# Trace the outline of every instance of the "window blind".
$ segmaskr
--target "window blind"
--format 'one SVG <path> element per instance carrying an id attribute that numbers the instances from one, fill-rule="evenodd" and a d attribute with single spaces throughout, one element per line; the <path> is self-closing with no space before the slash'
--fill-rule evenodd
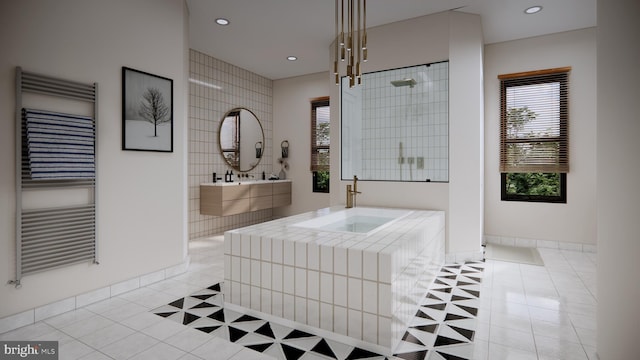
<path id="1" fill-rule="evenodd" d="M 329 171 L 330 155 L 330 143 L 329 132 L 330 116 L 329 97 L 324 97 L 310 101 L 312 109 L 311 114 L 311 171 Z"/>
<path id="2" fill-rule="evenodd" d="M 569 94 L 568 77 L 571 67 L 520 73 L 499 75 L 501 99 L 500 154 L 500 172 L 504 173 L 515 172 L 524 173 L 533 172 L 556 173 L 565 173 L 569 172 L 568 121 L 568 98 Z"/>

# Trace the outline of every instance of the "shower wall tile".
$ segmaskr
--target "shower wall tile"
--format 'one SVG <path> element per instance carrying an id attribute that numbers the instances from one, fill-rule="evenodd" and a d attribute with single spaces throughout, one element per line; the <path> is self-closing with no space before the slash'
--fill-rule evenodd
<path id="1" fill-rule="evenodd" d="M 353 128 L 350 134 L 351 143 L 343 145 L 343 152 L 348 155 L 343 161 L 343 168 L 346 173 L 358 173 L 364 179 L 414 181 L 448 181 L 448 61 L 424 66 L 418 66 L 366 74 L 367 87 L 362 90 L 352 89 L 356 98 L 361 98 L 362 109 L 349 109 L 355 119 L 362 119 L 351 124 Z M 418 82 L 413 86 L 392 86 L 391 81 L 411 78 Z M 423 158 L 423 166 L 418 167 L 418 158 Z M 350 159 L 362 159 L 354 162 Z M 359 161 L 362 167 L 356 167 Z"/>
<path id="2" fill-rule="evenodd" d="M 267 174 L 274 171 L 272 161 L 273 137 L 272 133 L 273 129 L 272 111 L 273 103 L 273 84 L 271 80 L 192 49 L 190 53 L 189 88 L 189 128 L 188 132 L 189 146 L 188 180 L 189 192 L 189 237 L 193 238 L 222 233 L 226 230 L 262 222 L 273 219 L 271 209 L 223 217 L 217 217 L 200 214 L 199 203 L 199 183 L 212 182 L 213 172 L 217 173 L 217 177 L 223 177 L 225 172 L 230 169 L 224 161 L 220 153 L 217 141 L 220 120 L 227 111 L 235 107 L 245 107 L 254 112 L 262 124 L 265 138 L 264 153 L 259 165 L 248 174 L 260 179 L 263 170 Z"/>

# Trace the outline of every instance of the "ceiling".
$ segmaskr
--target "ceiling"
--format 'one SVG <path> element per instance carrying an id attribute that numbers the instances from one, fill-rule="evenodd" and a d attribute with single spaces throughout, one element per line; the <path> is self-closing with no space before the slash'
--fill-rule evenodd
<path id="1" fill-rule="evenodd" d="M 190 16 L 190 30 L 189 39 L 191 48 L 273 80 L 325 71 L 329 69 L 329 47 L 334 37 L 335 0 L 187 0 Z M 485 44 L 500 42 L 596 26 L 596 0 L 367 0 L 367 26 L 372 27 L 453 9 L 467 13 L 480 14 L 482 21 Z M 523 10 L 534 5 L 543 5 L 543 11 L 533 15 L 526 15 Z M 226 26 L 217 25 L 214 20 L 219 17 L 227 18 L 231 23 Z M 298 61 L 289 61 L 285 58 L 290 55 L 298 56 Z M 375 49 L 369 49 L 370 56 L 375 56 Z"/>

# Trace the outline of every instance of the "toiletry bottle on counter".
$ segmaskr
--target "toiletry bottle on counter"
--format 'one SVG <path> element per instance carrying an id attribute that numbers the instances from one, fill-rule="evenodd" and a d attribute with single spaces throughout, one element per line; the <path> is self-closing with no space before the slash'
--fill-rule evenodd
<path id="1" fill-rule="evenodd" d="M 262 173 L 262 180 L 266 180 L 266 175 L 264 171 Z"/>
<path id="2" fill-rule="evenodd" d="M 225 180 L 223 181 L 228 182 L 229 182 L 229 171 L 227 170 L 225 174 Z"/>
<path id="3" fill-rule="evenodd" d="M 234 180 L 234 175 L 232 169 L 230 172 L 229 178 L 229 182 L 233 182 Z"/>

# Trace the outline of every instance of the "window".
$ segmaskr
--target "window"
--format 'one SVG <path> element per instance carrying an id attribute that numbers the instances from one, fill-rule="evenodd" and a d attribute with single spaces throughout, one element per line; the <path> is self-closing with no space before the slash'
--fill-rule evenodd
<path id="1" fill-rule="evenodd" d="M 311 170 L 313 174 L 313 192 L 320 192 L 329 193 L 329 188 L 330 141 L 330 106 L 328 97 L 325 97 L 311 100 Z"/>
<path id="2" fill-rule="evenodd" d="M 568 133 L 568 75 L 571 68 L 559 68 L 523 73 L 500 75 L 501 106 L 500 149 L 501 195 L 502 200 L 552 202 L 566 203 L 566 174 L 569 170 Z"/>

